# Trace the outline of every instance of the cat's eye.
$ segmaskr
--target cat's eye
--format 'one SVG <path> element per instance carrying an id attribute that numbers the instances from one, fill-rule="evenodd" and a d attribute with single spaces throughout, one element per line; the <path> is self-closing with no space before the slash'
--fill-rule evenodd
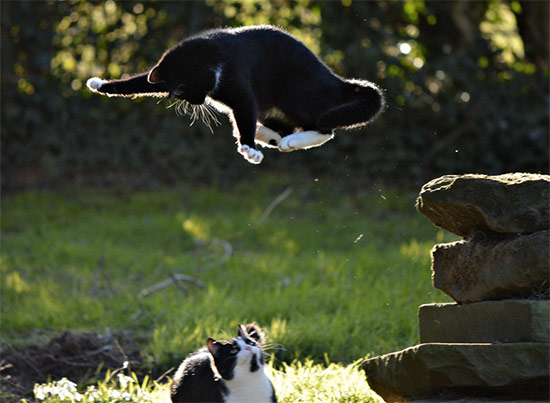
<path id="1" fill-rule="evenodd" d="M 173 91 L 173 94 L 176 96 L 182 96 L 185 92 L 185 85 L 183 84 L 178 84 Z"/>
<path id="2" fill-rule="evenodd" d="M 233 347 L 230 351 L 231 354 L 235 354 L 239 352 L 239 348 L 235 347 Z"/>

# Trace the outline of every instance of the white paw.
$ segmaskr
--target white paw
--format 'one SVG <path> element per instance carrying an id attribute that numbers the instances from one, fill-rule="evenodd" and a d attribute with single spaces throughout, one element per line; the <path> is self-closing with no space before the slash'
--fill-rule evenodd
<path id="1" fill-rule="evenodd" d="M 107 82 L 97 77 L 93 77 L 89 79 L 88 80 L 86 84 L 87 86 L 91 91 L 95 92 L 99 91 L 103 84 Z"/>
<path id="2" fill-rule="evenodd" d="M 279 150 L 284 152 L 288 152 L 293 151 L 299 149 L 306 149 L 319 146 L 323 144 L 333 138 L 335 136 L 332 134 L 322 134 L 316 131 L 307 131 L 305 132 L 299 132 L 283 137 L 279 144 Z"/>
<path id="3" fill-rule="evenodd" d="M 283 137 L 279 143 L 278 147 L 280 151 L 286 152 L 290 152 L 296 150 L 297 148 L 293 146 L 292 142 L 293 138 L 292 135 L 288 135 L 290 136 Z"/>
<path id="4" fill-rule="evenodd" d="M 253 164 L 260 164 L 263 158 L 263 154 L 259 151 L 249 147 L 249 146 L 245 145 L 241 145 L 238 150 L 240 154 L 242 154 L 245 159 L 249 162 Z"/>

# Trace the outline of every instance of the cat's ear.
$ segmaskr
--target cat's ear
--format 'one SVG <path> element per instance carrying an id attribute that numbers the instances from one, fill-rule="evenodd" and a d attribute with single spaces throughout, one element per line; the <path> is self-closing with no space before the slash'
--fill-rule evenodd
<path id="1" fill-rule="evenodd" d="M 250 323 L 246 325 L 245 330 L 249 337 L 255 339 L 258 343 L 263 344 L 264 340 L 264 334 L 259 326 L 255 323 Z"/>
<path id="2" fill-rule="evenodd" d="M 238 326 L 238 330 L 237 337 L 245 338 L 249 336 L 246 329 L 243 325 L 239 324 Z"/>
<path id="3" fill-rule="evenodd" d="M 219 349 L 221 343 L 211 338 L 208 338 L 206 344 L 207 347 L 209 351 L 212 355 L 215 355 Z"/>
<path id="4" fill-rule="evenodd" d="M 239 323 L 239 327 L 237 336 L 244 338 L 251 338 L 261 345 L 264 341 L 264 334 L 259 326 L 255 323 L 250 323 L 244 326 Z"/>
<path id="5" fill-rule="evenodd" d="M 160 74 L 159 67 L 157 64 L 149 73 L 148 78 L 147 78 L 149 83 L 159 83 L 164 81 Z"/>

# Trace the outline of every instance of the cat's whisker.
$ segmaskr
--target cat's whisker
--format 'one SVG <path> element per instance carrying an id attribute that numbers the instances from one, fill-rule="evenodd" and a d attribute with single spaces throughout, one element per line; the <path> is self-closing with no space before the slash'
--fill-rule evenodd
<path id="1" fill-rule="evenodd" d="M 178 103 L 178 100 L 175 101 L 166 107 L 166 109 L 168 109 L 172 107 Z"/>
<path id="2" fill-rule="evenodd" d="M 219 120 L 217 115 L 217 111 L 214 107 L 214 106 L 208 103 L 206 103 L 205 105 L 204 103 L 206 113 L 207 113 L 209 117 L 209 121 L 211 120 L 213 121 L 215 126 L 217 126 L 221 124 Z"/>
<path id="3" fill-rule="evenodd" d="M 212 133 L 213 133 L 212 124 L 213 122 L 216 126 L 217 124 L 217 120 L 215 116 L 212 112 L 207 104 L 205 104 L 203 110 L 204 116 L 204 120 Z"/>
<path id="4" fill-rule="evenodd" d="M 213 123 L 217 125 L 221 124 L 215 113 L 215 109 L 209 104 L 196 105 L 192 105 L 188 102 L 184 100 L 176 100 L 176 101 L 167 106 L 167 108 L 175 106 L 175 111 L 178 116 L 189 115 L 191 120 L 191 127 L 196 121 L 201 120 L 213 133 L 212 124 Z"/>
<path id="5" fill-rule="evenodd" d="M 198 119 L 198 110 L 196 105 L 193 105 L 191 108 L 191 121 L 192 119 L 190 126 L 193 126 L 194 124 Z"/>

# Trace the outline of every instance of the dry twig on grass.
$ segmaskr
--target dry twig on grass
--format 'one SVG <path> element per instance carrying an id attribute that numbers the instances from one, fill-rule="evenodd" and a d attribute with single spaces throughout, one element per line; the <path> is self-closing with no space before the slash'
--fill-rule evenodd
<path id="1" fill-rule="evenodd" d="M 182 281 L 187 282 L 196 286 L 200 288 L 204 288 L 205 284 L 199 280 L 189 276 L 182 274 L 172 274 L 170 278 L 161 282 L 155 284 L 143 290 L 138 294 L 138 298 L 142 298 L 146 297 L 151 294 L 159 291 L 173 284 L 178 284 Z"/>
<path id="2" fill-rule="evenodd" d="M 201 288 L 205 287 L 204 283 L 190 276 L 183 274 L 170 273 L 170 278 L 155 284 L 143 290 L 138 294 L 138 298 L 144 298 L 151 294 L 159 291 L 173 284 L 177 286 L 185 295 L 188 295 L 188 289 L 183 283 L 189 283 Z M 223 253 L 220 259 L 194 268 L 194 272 L 198 273 L 218 267 L 226 263 L 233 253 L 233 248 L 230 242 L 224 239 L 214 238 L 210 238 L 205 240 L 196 239 L 196 243 L 200 245 L 215 245 L 223 248 Z M 274 209 L 288 197 L 293 189 L 289 187 L 276 197 L 266 208 L 257 220 L 246 230 L 228 236 L 227 239 L 233 239 L 241 236 L 253 230 L 259 226 L 267 219 Z"/>
<path id="3" fill-rule="evenodd" d="M 233 239 L 241 236 L 255 229 L 261 225 L 269 216 L 275 208 L 287 198 L 292 193 L 293 189 L 290 187 L 288 187 L 271 202 L 266 208 L 261 215 L 248 229 L 230 235 L 225 239 Z"/>

